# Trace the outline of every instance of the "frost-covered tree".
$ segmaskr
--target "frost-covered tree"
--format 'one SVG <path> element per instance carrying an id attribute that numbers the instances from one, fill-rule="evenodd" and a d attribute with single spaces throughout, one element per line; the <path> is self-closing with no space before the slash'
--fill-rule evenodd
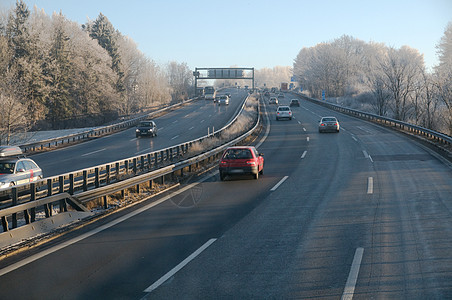
<path id="1" fill-rule="evenodd" d="M 415 49 L 403 45 L 400 49 L 389 48 L 388 51 L 382 61 L 380 61 L 380 66 L 384 74 L 384 80 L 387 87 L 391 94 L 392 108 L 394 114 L 394 118 L 398 120 L 407 121 L 410 115 L 410 110 L 415 90 L 424 67 L 423 56 Z"/>
<path id="2" fill-rule="evenodd" d="M 173 101 L 177 101 L 182 100 L 187 98 L 192 88 L 193 84 L 193 76 L 191 71 L 186 63 L 178 63 L 174 61 L 168 63 L 166 68 L 168 81 L 169 85 L 171 88 L 171 95 Z"/>
<path id="3" fill-rule="evenodd" d="M 452 22 L 449 22 L 439 44 L 438 43 L 437 47 L 439 58 L 439 64 L 435 68 L 436 89 L 439 97 L 447 108 L 448 126 L 449 134 L 452 135 Z"/>
<path id="4" fill-rule="evenodd" d="M 109 54 L 112 60 L 112 70 L 118 75 L 118 79 L 116 84 L 116 88 L 119 93 L 121 93 L 124 91 L 123 72 L 121 68 L 121 58 L 120 53 L 118 47 L 118 41 L 119 33 L 115 29 L 107 17 L 100 13 L 96 20 L 90 24 L 87 24 L 86 27 L 90 33 L 90 36 L 98 41 L 99 45 L 106 50 Z"/>
<path id="5" fill-rule="evenodd" d="M 0 145 L 4 144 L 9 145 L 13 131 L 25 130 L 28 125 L 27 113 L 25 108 L 22 103 L 21 99 L 18 98 L 20 94 L 15 88 L 21 86 L 14 81 L 16 81 L 15 74 L 9 70 L 4 76 L 0 82 Z"/>

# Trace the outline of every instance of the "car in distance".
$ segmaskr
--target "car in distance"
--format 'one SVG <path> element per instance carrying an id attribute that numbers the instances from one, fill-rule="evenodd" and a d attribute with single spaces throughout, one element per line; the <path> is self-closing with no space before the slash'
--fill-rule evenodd
<path id="1" fill-rule="evenodd" d="M 331 117 L 322 117 L 320 121 L 319 122 L 319 133 L 326 132 L 336 132 L 338 133 L 340 129 L 340 126 L 338 121 L 335 117 L 329 116 Z"/>
<path id="2" fill-rule="evenodd" d="M 269 102 L 269 104 L 276 104 L 277 106 L 278 102 L 278 99 L 275 97 L 270 97 Z"/>
<path id="3" fill-rule="evenodd" d="M 276 120 L 284 119 L 285 118 L 291 120 L 293 115 L 292 116 L 292 112 L 289 106 L 278 106 L 277 110 L 276 111 Z"/>
<path id="4" fill-rule="evenodd" d="M 136 129 L 136 136 L 137 138 L 141 136 L 153 136 L 151 137 L 157 136 L 157 126 L 155 122 L 150 120 L 146 120 L 140 122 Z"/>
<path id="5" fill-rule="evenodd" d="M 222 96 L 219 96 L 217 101 L 218 103 L 218 105 L 229 105 L 229 96 L 225 95 L 220 95 Z"/>
<path id="6" fill-rule="evenodd" d="M 284 98 L 285 97 L 283 93 L 279 93 L 278 96 L 278 98 Z"/>
<path id="7" fill-rule="evenodd" d="M 19 147 L 13 146 L 0 146 L 0 189 L 5 189 L 12 186 L 27 183 L 38 180 L 43 178 L 43 173 L 41 168 L 32 160 L 24 156 L 22 151 Z"/>
<path id="8" fill-rule="evenodd" d="M 298 99 L 291 99 L 290 103 L 289 104 L 290 107 L 296 106 L 299 107 L 300 105 L 300 103 Z"/>
<path id="9" fill-rule="evenodd" d="M 226 149 L 221 158 L 219 166 L 219 173 L 221 181 L 225 180 L 227 175 L 238 175 L 249 174 L 253 175 L 254 179 L 258 179 L 259 174 L 263 175 L 264 161 L 263 154 L 259 154 L 255 147 L 251 146 L 234 146 Z"/>

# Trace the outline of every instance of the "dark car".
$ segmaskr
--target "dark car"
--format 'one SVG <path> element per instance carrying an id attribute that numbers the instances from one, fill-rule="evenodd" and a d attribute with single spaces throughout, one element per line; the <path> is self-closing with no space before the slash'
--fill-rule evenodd
<path id="1" fill-rule="evenodd" d="M 258 180 L 259 174 L 263 174 L 264 161 L 263 154 L 258 153 L 255 147 L 251 146 L 236 146 L 227 148 L 223 154 L 222 158 L 220 162 L 219 167 L 220 180 L 224 180 L 227 175 L 234 175 L 251 174 L 256 179 Z"/>
<path id="2" fill-rule="evenodd" d="M 141 121 L 139 125 L 137 126 L 136 131 L 136 137 L 145 136 L 153 136 L 151 137 L 157 136 L 157 126 L 154 121 L 150 121 L 148 120 L 146 121 Z"/>
<path id="3" fill-rule="evenodd" d="M 24 156 L 21 149 L 19 147 L 11 146 L 0 146 L 0 189 L 5 189 L 12 186 L 27 183 L 38 180 L 43 178 L 42 169 L 32 160 Z"/>
<path id="4" fill-rule="evenodd" d="M 291 99 L 290 103 L 289 104 L 290 107 L 295 106 L 299 107 L 300 105 L 300 103 L 298 99 Z"/>

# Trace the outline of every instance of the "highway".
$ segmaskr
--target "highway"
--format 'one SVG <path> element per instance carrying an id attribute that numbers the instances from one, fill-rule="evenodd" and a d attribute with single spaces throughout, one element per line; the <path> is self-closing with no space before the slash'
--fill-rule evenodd
<path id="1" fill-rule="evenodd" d="M 250 177 L 234 177 L 222 182 L 215 170 L 193 179 L 187 185 L 121 211 L 48 243 L 0 261 L 0 287 L 2 299 L 278 299 L 370 299 L 452 299 L 452 166 L 407 136 L 368 122 L 334 112 L 301 99 L 301 107 L 293 107 L 294 119 L 290 121 L 275 121 L 274 107 L 267 104 L 270 131 L 268 136 L 257 141 L 265 159 L 264 175 L 255 180 Z M 120 152 L 108 146 L 109 156 L 115 151 L 125 158 L 152 146 L 153 140 L 133 140 L 131 131 L 71 147 L 79 155 L 97 151 L 110 145 L 123 145 Z M 165 137 L 160 147 L 171 144 L 171 137 L 188 132 L 187 125 L 180 131 L 176 121 L 191 113 L 181 111 L 160 120 L 158 125 L 165 128 L 175 124 L 171 134 L 159 135 L 156 140 Z M 341 132 L 318 134 L 317 128 L 320 116 L 336 115 L 341 125 Z M 106 158 L 101 151 L 85 162 L 79 161 L 77 167 L 96 160 L 99 165 Z M 200 123 L 200 118 L 193 115 L 187 118 L 193 123 Z M 285 105 L 293 97 L 286 94 Z M 65 148 L 56 152 L 64 157 Z M 45 155 L 32 157 L 37 161 Z M 59 172 L 56 165 L 52 172 Z"/>
<path id="2" fill-rule="evenodd" d="M 218 106 L 211 101 L 197 100 L 155 119 L 158 129 L 158 137 L 135 137 L 135 127 L 118 133 L 95 139 L 90 141 L 49 152 L 42 153 L 30 156 L 43 170 L 45 177 L 53 176 L 115 161 L 170 147 L 187 141 L 196 139 L 206 135 L 213 130 L 219 130 L 231 120 L 247 95 L 244 90 L 230 89 L 223 92 L 231 92 L 230 106 Z"/>

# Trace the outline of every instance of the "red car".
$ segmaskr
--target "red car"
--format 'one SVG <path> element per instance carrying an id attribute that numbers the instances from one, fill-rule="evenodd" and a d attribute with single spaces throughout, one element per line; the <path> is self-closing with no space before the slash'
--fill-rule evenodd
<path id="1" fill-rule="evenodd" d="M 259 174 L 263 174 L 264 161 L 263 154 L 258 153 L 255 147 L 251 146 L 236 146 L 227 148 L 224 153 L 220 162 L 219 167 L 220 180 L 225 180 L 226 175 L 243 174 L 252 174 L 256 180 L 257 178 L 258 180 Z"/>

